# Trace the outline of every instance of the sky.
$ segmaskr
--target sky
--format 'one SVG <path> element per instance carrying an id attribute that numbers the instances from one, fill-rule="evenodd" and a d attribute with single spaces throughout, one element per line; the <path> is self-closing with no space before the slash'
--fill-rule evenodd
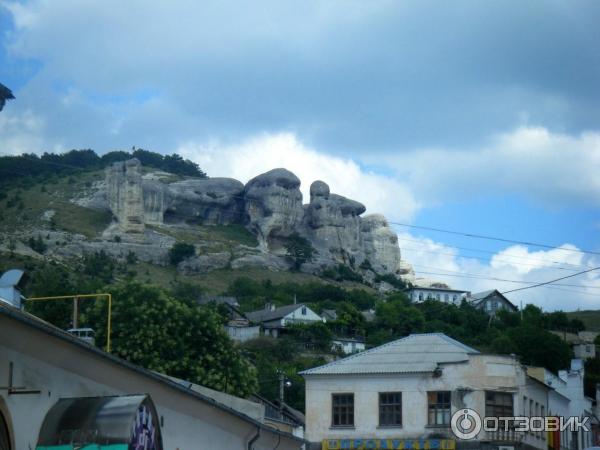
<path id="1" fill-rule="evenodd" d="M 211 176 L 235 177 L 243 181 L 274 167 L 287 167 L 300 177 L 305 198 L 311 182 L 321 178 L 335 192 L 364 202 L 368 213 L 384 213 L 399 234 L 402 257 L 414 266 L 417 276 L 444 281 L 456 288 L 476 292 L 489 289 L 510 290 L 600 266 L 600 8 L 600 1 L 569 0 L 472 2 L 468 1 L 389 0 L 275 1 L 250 2 L 173 0 L 169 2 L 37 0 L 19 2 L 0 0 L 0 81 L 12 89 L 16 97 L 0 114 L 0 155 L 91 148 L 100 153 L 135 146 L 167 154 L 176 152 L 198 163 Z M 533 303 L 547 310 L 600 309 L 600 274 L 599 270 L 567 279 L 554 286 L 535 288 L 506 294 L 516 304 Z M 552 248 L 475 238 L 414 227 L 418 226 L 503 238 L 512 241 L 544 244 Z"/>

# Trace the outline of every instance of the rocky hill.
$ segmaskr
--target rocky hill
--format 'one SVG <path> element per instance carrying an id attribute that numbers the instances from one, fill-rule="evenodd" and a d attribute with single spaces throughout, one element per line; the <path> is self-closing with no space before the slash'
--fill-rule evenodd
<path id="1" fill-rule="evenodd" d="M 31 212 L 38 217 L 30 217 L 10 234 L 5 227 L 1 246 L 7 251 L 11 236 L 17 240 L 11 251 L 35 256 L 36 250 L 27 245 L 30 239 L 41 235 L 45 236 L 45 257 L 63 259 L 81 256 L 88 252 L 102 250 L 114 258 L 123 260 L 132 254 L 140 261 L 161 266 L 167 265 L 169 251 L 176 242 L 189 242 L 196 247 L 196 255 L 179 263 L 177 270 L 187 275 L 199 274 L 221 269 L 258 268 L 284 272 L 293 268 L 308 274 L 320 275 L 341 266 L 357 274 L 368 283 L 385 290 L 391 288 L 389 281 L 396 279 L 412 280 L 413 274 L 411 267 L 401 259 L 397 237 L 381 214 L 363 215 L 365 208 L 361 203 L 330 192 L 328 185 L 322 181 L 312 182 L 309 202 L 304 205 L 298 177 L 282 167 L 259 175 L 245 184 L 230 178 L 201 178 L 183 177 L 144 167 L 136 158 L 110 165 L 101 177 L 99 173 L 82 183 L 68 181 L 61 192 L 51 192 L 51 200 Z M 299 241 L 311 247 L 310 257 L 298 265 L 289 251 L 290 242 Z M 85 227 L 77 227 L 85 215 L 90 219 Z M 67 226 L 55 227 L 57 219 Z M 96 232 L 84 232 L 88 227 L 95 228 Z"/>

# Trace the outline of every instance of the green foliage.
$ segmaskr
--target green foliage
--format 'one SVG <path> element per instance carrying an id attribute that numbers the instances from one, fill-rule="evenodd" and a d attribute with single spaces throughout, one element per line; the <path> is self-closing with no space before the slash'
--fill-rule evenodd
<path id="1" fill-rule="evenodd" d="M 240 353 L 224 331 L 215 312 L 209 308 L 199 308 L 195 304 L 174 298 L 166 292 L 156 287 L 128 281 L 111 288 L 114 300 L 112 314 L 112 352 L 119 356 L 143 367 L 239 396 L 245 396 L 257 390 L 256 371 Z M 89 315 L 89 321 L 96 331 L 98 346 L 106 343 L 106 302 L 97 302 Z"/>
<path id="2" fill-rule="evenodd" d="M 195 247 L 190 244 L 182 242 L 178 242 L 169 250 L 169 257 L 171 264 L 175 265 L 175 266 L 185 259 L 191 257 L 195 255 Z"/>
<path id="3" fill-rule="evenodd" d="M 136 156 L 145 165 L 179 175 L 206 178 L 206 174 L 196 164 L 189 160 L 185 160 L 177 154 L 163 156 L 161 154 L 140 149 L 136 150 L 131 153 L 120 151 L 110 152 L 100 157 L 92 150 L 73 150 L 61 154 L 45 153 L 41 156 L 34 154 L 23 154 L 19 156 L 0 156 L 0 170 L 3 174 L 3 181 L 7 182 L 29 176 L 42 177 L 51 177 L 55 175 L 69 175 L 81 170 L 94 170 L 101 169 L 117 161 L 123 161 Z"/>
<path id="4" fill-rule="evenodd" d="M 47 246 L 43 239 L 42 239 L 40 235 L 39 234 L 36 238 L 32 237 L 29 238 L 28 243 L 29 247 L 30 247 L 35 251 L 42 254 L 47 250 Z"/>
<path id="5" fill-rule="evenodd" d="M 374 280 L 376 283 L 385 282 L 396 288 L 402 290 L 407 288 L 406 283 L 402 280 L 392 274 L 385 274 L 381 275 L 377 274 Z"/>
<path id="6" fill-rule="evenodd" d="M 322 322 L 316 322 L 318 323 L 304 324 L 292 324 L 286 328 L 286 335 L 295 342 L 304 346 L 304 348 L 323 352 L 328 352 L 331 350 L 333 335 L 331 330 Z"/>
<path id="7" fill-rule="evenodd" d="M 296 232 L 293 232 L 286 240 L 284 246 L 287 252 L 287 254 L 293 261 L 293 270 L 299 270 L 302 265 L 303 264 L 311 260 L 315 251 L 311 243 Z"/>
<path id="8" fill-rule="evenodd" d="M 84 255 L 83 260 L 83 273 L 93 278 L 96 283 L 105 284 L 110 283 L 113 279 L 113 275 L 116 265 L 115 261 L 103 249 L 101 251 Z"/>
<path id="9" fill-rule="evenodd" d="M 342 264 L 338 264 L 337 266 L 327 269 L 322 272 L 322 276 L 336 281 L 350 281 L 360 283 L 364 283 L 363 277 L 359 274 L 355 272 L 349 267 Z"/>
<path id="10" fill-rule="evenodd" d="M 193 303 L 197 302 L 200 298 L 203 292 L 202 288 L 200 286 L 192 284 L 185 282 L 176 282 L 171 290 L 171 295 L 175 298 L 179 300 L 184 301 L 188 303 Z"/>

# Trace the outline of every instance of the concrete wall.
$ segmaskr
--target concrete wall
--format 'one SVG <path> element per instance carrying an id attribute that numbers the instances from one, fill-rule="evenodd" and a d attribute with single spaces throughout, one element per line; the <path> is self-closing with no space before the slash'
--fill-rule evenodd
<path id="1" fill-rule="evenodd" d="M 143 375 L 77 346 L 0 315 L 0 386 L 8 385 L 9 362 L 13 362 L 14 370 L 13 384 L 31 389 L 41 389 L 41 394 L 7 395 L 7 391 L 0 391 L 0 403 L 7 409 L 17 450 L 35 448 L 40 428 L 47 411 L 60 398 L 87 396 L 101 396 L 143 393 L 150 394 L 156 406 L 158 414 L 163 424 L 161 428 L 165 450 L 213 449 L 245 449 L 247 441 L 256 433 L 257 426 L 215 406 L 152 378 Z M 261 439 L 256 443 L 255 449 L 274 448 L 280 436 L 263 430 Z M 300 448 L 299 443 L 283 437 L 279 448 Z"/>
<path id="2" fill-rule="evenodd" d="M 385 439 L 398 438 L 402 439 L 421 438 L 444 435 L 453 438 L 449 428 L 429 427 L 427 413 L 427 391 L 451 391 L 451 413 L 463 408 L 472 408 L 483 416 L 485 412 L 485 391 L 499 391 L 513 393 L 514 411 L 521 411 L 523 394 L 534 398 L 547 409 L 545 390 L 527 386 L 525 373 L 519 363 L 511 357 L 484 355 L 471 355 L 469 363 L 443 364 L 442 376 L 436 377 L 431 374 L 351 375 L 306 375 L 306 439 L 312 442 L 319 442 L 325 439 L 342 439 L 346 438 Z M 379 427 L 378 412 L 379 392 L 402 391 L 403 422 L 401 427 Z M 354 428 L 332 428 L 332 393 L 354 393 Z M 529 438 L 527 442 L 537 448 L 546 449 L 546 442 Z"/>

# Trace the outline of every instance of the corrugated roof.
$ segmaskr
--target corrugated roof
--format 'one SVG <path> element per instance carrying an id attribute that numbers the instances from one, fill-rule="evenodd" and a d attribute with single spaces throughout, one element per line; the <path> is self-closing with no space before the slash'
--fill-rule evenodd
<path id="1" fill-rule="evenodd" d="M 467 362 L 469 354 L 478 354 L 478 351 L 459 342 L 441 333 L 429 333 L 427 334 L 413 334 L 406 337 L 360 353 L 341 359 L 325 365 L 300 372 L 301 375 L 367 374 L 417 373 L 434 371 L 439 363 Z"/>
<path id="2" fill-rule="evenodd" d="M 246 313 L 246 317 L 250 320 L 254 322 L 265 322 L 280 319 L 284 317 L 299 308 L 305 306 L 302 304 L 293 304 L 280 307 L 273 310 L 263 309 Z"/>

